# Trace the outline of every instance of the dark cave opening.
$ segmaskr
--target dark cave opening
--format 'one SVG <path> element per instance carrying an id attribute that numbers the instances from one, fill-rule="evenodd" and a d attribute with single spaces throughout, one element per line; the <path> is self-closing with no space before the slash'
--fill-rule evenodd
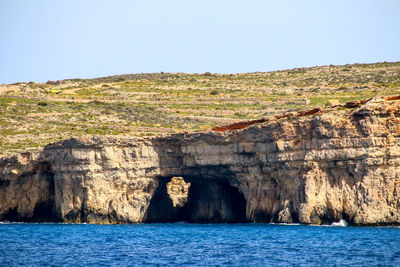
<path id="1" fill-rule="evenodd" d="M 226 222 L 237 223 L 246 221 L 246 202 L 243 195 L 239 191 L 238 189 L 225 182 L 220 182 L 202 183 L 192 182 L 189 192 L 186 216 L 187 214 L 187 221 L 191 222 L 208 223 L 219 223 Z"/>
<path id="2" fill-rule="evenodd" d="M 167 183 L 169 182 L 169 179 L 160 179 L 158 187 L 151 200 L 145 216 L 145 222 L 155 223 L 160 222 L 170 222 L 183 221 L 185 217 L 186 209 L 186 204 L 182 207 L 174 207 L 173 201 L 168 193 Z"/>
<path id="3" fill-rule="evenodd" d="M 55 211 L 55 194 L 54 175 L 48 162 L 43 162 L 38 164 L 33 168 L 32 172 L 26 173 L 19 177 L 23 184 L 34 184 L 43 179 L 46 181 L 45 186 L 41 187 L 42 193 L 43 195 L 40 200 L 37 201 L 33 210 L 32 214 L 27 215 L 21 214 L 17 207 L 12 208 L 6 213 L 2 216 L 1 220 L 16 222 L 57 222 L 61 221 L 57 215 Z"/>
<path id="4" fill-rule="evenodd" d="M 45 221 L 48 222 L 55 222 L 60 221 L 55 211 L 55 193 L 54 174 L 51 169 L 51 165 L 47 162 L 44 162 L 36 166 L 36 172 L 39 177 L 44 177 L 47 183 L 47 187 L 46 190 L 47 194 L 47 198 L 37 203 L 34 209 L 32 218 L 28 220 L 32 221 L 39 222 Z"/>
<path id="5" fill-rule="evenodd" d="M 331 209 L 327 208 L 322 215 L 312 214 L 311 218 L 311 222 L 312 224 L 331 225 L 335 223 L 337 223 L 343 220 L 345 221 L 347 225 L 355 225 L 354 220 L 354 219 L 344 212 L 338 213 Z"/>
<path id="6" fill-rule="evenodd" d="M 20 217 L 18 213 L 17 208 L 10 208 L 6 213 L 2 215 L 1 220 L 8 221 L 12 222 L 21 221 L 19 217 Z"/>
<path id="7" fill-rule="evenodd" d="M 190 183 L 187 187 L 187 198 L 182 198 L 177 202 L 176 194 L 171 196 L 170 188 L 168 183 L 170 179 L 160 179 L 159 185 L 151 201 L 146 213 L 144 221 L 153 223 L 158 222 L 170 222 L 185 221 L 193 223 L 239 223 L 246 222 L 246 202 L 242 193 L 236 188 L 225 181 L 199 181 L 199 179 L 193 180 L 187 179 Z"/>

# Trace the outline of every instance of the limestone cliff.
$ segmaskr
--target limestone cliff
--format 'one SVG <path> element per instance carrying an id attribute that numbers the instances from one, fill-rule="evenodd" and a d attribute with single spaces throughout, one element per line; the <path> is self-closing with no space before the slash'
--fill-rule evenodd
<path id="1" fill-rule="evenodd" d="M 0 159 L 0 220 L 84 222 L 95 223 L 123 223 L 185 220 L 195 222 L 296 222 L 318 224 L 346 219 L 352 225 L 400 224 L 400 101 L 377 98 L 351 109 L 334 108 L 329 111 L 300 117 L 289 117 L 235 131 L 180 134 L 156 138 L 89 138 L 71 139 L 47 145 L 42 151 L 22 154 Z M 172 177 L 182 177 L 188 183 L 175 181 L 175 186 L 168 185 Z M 176 192 L 179 196 L 171 197 Z"/>

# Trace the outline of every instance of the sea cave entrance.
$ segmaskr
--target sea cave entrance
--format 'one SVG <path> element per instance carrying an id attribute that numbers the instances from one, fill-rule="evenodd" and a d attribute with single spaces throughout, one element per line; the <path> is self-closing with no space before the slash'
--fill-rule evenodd
<path id="1" fill-rule="evenodd" d="M 221 223 L 225 222 L 232 223 L 237 223 L 246 222 L 246 202 L 242 193 L 236 188 L 232 186 L 226 181 L 210 181 L 185 179 L 181 177 L 175 177 L 171 178 L 160 178 L 158 187 L 150 203 L 145 216 L 144 222 L 170 222 L 185 221 L 195 223 Z"/>

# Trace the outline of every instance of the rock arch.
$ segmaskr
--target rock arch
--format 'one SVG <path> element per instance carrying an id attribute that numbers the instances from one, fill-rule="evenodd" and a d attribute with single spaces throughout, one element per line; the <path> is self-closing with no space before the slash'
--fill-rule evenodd
<path id="1" fill-rule="evenodd" d="M 246 222 L 246 202 L 244 196 L 237 188 L 232 186 L 226 181 L 185 178 L 186 182 L 181 177 L 181 183 L 177 183 L 176 177 L 171 178 L 175 181 L 178 190 L 170 193 L 168 185 L 172 183 L 170 178 L 166 178 L 160 176 L 158 186 L 150 202 L 143 220 L 145 222 L 168 222 L 183 221 L 199 223 L 219 223 L 224 222 L 235 223 Z"/>

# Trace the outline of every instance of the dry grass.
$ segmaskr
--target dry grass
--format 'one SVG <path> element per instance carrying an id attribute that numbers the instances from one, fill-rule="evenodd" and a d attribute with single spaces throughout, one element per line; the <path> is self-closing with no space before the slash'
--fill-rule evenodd
<path id="1" fill-rule="evenodd" d="M 0 155 L 8 155 L 28 149 L 36 149 L 50 142 L 75 136 L 90 135 L 131 135 L 139 136 L 160 135 L 174 132 L 207 130 L 217 126 L 240 121 L 258 119 L 286 112 L 312 108 L 382 95 L 400 94 L 400 62 L 394 63 L 357 64 L 341 66 L 327 66 L 286 70 L 263 73 L 227 74 L 208 74 L 162 73 L 124 75 L 90 79 L 76 79 L 42 83 L 22 83 L 0 86 Z M 46 93 L 48 89 L 62 89 L 62 94 Z"/>

